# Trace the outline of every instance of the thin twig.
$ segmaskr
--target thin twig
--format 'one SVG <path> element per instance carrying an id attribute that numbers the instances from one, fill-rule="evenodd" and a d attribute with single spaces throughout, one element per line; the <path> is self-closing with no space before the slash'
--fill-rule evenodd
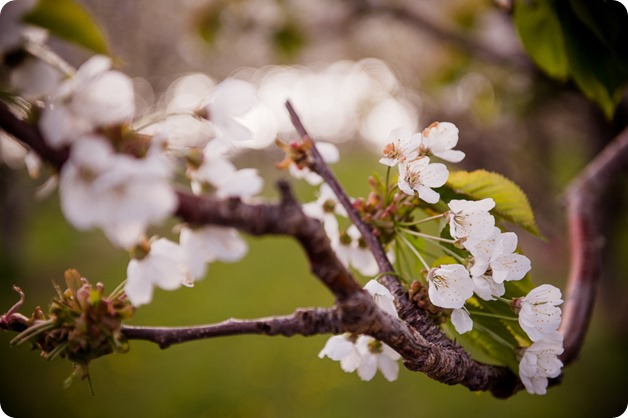
<path id="1" fill-rule="evenodd" d="M 280 335 L 288 337 L 295 335 L 309 336 L 328 333 L 335 334 L 343 333 L 344 329 L 335 309 L 317 309 L 300 309 L 291 315 L 246 320 L 236 319 L 230 319 L 219 323 L 199 326 L 185 327 L 152 327 L 123 325 L 121 330 L 127 339 L 144 340 L 153 342 L 165 349 L 171 345 L 197 340 L 216 337 L 249 334 L 260 334 L 272 336 Z"/>

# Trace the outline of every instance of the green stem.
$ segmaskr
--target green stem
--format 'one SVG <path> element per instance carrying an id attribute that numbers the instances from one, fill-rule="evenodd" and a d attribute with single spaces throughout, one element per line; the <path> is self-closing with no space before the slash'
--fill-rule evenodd
<path id="1" fill-rule="evenodd" d="M 455 244 L 456 241 L 452 239 L 448 239 L 434 236 L 416 231 L 411 230 L 407 228 L 400 228 L 399 230 L 400 232 L 404 232 L 408 234 L 420 237 L 429 240 L 448 243 L 453 244 Z"/>
<path id="2" fill-rule="evenodd" d="M 402 235 L 400 235 L 400 237 L 409 248 L 417 257 L 421 262 L 426 269 L 427 270 L 431 269 L 430 268 L 429 266 L 421 255 L 418 251 L 407 238 Z"/>
<path id="3" fill-rule="evenodd" d="M 389 183 L 391 168 L 389 165 L 387 168 L 386 174 L 385 181 L 386 192 L 384 201 L 386 206 L 390 205 L 389 204 L 391 192 L 390 183 Z"/>
<path id="4" fill-rule="evenodd" d="M 429 217 L 410 222 L 402 222 L 398 223 L 398 225 L 403 226 L 413 226 L 428 222 L 434 220 L 445 217 L 445 213 L 437 215 L 436 215 Z"/>
<path id="5" fill-rule="evenodd" d="M 514 321 L 518 321 L 518 317 L 510 317 L 502 315 L 489 313 L 480 311 L 469 311 L 470 314 L 474 316 L 480 316 L 496 318 L 505 320 Z"/>

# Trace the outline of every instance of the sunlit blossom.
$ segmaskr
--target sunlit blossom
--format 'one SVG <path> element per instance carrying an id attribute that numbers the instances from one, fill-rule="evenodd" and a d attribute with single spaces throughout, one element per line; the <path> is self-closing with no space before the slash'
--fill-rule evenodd
<path id="1" fill-rule="evenodd" d="M 402 127 L 395 129 L 389 134 L 386 145 L 383 150 L 383 156 L 378 162 L 391 167 L 401 163 L 405 163 L 413 160 L 418 157 L 418 150 L 421 139 L 421 134 L 413 134 L 411 130 Z"/>

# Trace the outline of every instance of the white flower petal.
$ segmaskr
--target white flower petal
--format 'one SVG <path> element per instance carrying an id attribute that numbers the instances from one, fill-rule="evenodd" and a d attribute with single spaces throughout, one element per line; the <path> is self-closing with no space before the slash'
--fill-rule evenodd
<path id="1" fill-rule="evenodd" d="M 459 334 L 463 334 L 467 332 L 472 330 L 473 326 L 473 322 L 467 310 L 463 308 L 461 309 L 454 309 L 451 315 L 451 321 L 454 326 L 456 330 Z"/>

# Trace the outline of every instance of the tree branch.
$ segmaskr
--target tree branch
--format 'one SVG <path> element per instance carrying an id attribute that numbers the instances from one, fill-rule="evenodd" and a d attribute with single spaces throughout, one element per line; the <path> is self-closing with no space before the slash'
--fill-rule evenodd
<path id="1" fill-rule="evenodd" d="M 130 338 L 153 341 L 163 346 L 194 339 L 243 333 L 253 333 L 275 335 L 309 334 L 317 329 L 321 332 L 347 332 L 370 335 L 386 343 L 401 354 L 408 369 L 422 372 L 439 381 L 449 384 L 462 384 L 473 390 L 489 390 L 498 397 L 508 397 L 522 387 L 515 375 L 506 368 L 486 365 L 476 362 L 457 344 L 449 339 L 427 318 L 425 313 L 414 306 L 403 287 L 392 275 L 385 278 L 383 283 L 394 287 L 400 315 L 405 321 L 399 321 L 379 309 L 369 294 L 360 287 L 336 256 L 320 222 L 305 215 L 290 190 L 287 183 L 280 183 L 281 201 L 277 204 L 249 204 L 237 199 L 220 199 L 201 197 L 182 192 L 177 193 L 179 203 L 175 214 L 185 221 L 194 224 L 210 224 L 233 227 L 253 235 L 278 234 L 293 236 L 301 245 L 309 258 L 312 270 L 336 297 L 337 307 L 333 310 L 302 314 L 296 313 L 292 316 L 246 321 L 232 320 L 208 326 L 172 329 L 167 328 L 125 327 L 123 332 Z M 40 156 L 45 159 L 52 158 L 52 163 L 60 169 L 68 156 L 47 148 L 37 129 L 26 123 L 16 123 L 14 114 L 7 112 L 0 119 L 0 127 L 5 127 L 28 145 L 35 144 L 43 145 Z M 0 325 L 6 329 L 23 324 L 16 313 Z M 373 248 L 381 250 L 380 265 L 387 271 L 393 270 L 378 242 Z M 365 238 L 373 234 L 365 224 L 361 226 Z M 348 213 L 354 211 L 343 191 Z M 330 315 L 328 324 L 319 323 L 326 315 Z M 326 165 L 316 167 L 324 174 Z M 330 171 L 326 175 L 330 180 L 333 176 Z M 358 226 L 361 221 L 355 212 Z M 19 126 L 19 130 L 13 130 L 12 126 Z M 318 153 L 319 164 L 323 160 Z"/>
<path id="2" fill-rule="evenodd" d="M 568 229 L 570 244 L 570 271 L 567 282 L 563 315 L 560 331 L 564 338 L 564 352 L 561 358 L 566 365 L 576 359 L 583 344 L 590 320 L 597 289 L 597 284 L 602 274 L 602 251 L 604 238 L 600 230 L 600 220 L 599 215 L 604 198 L 619 173 L 628 167 L 628 128 L 626 128 L 593 160 L 585 168 L 569 185 L 566 196 Z"/>
<path id="3" fill-rule="evenodd" d="M 154 342 L 162 348 L 166 348 L 174 344 L 215 337 L 249 334 L 260 334 L 272 336 L 282 335 L 288 337 L 296 335 L 309 336 L 328 333 L 337 334 L 344 332 L 343 326 L 340 320 L 336 309 L 328 309 L 316 308 L 314 309 L 300 309 L 290 315 L 247 320 L 231 319 L 215 324 L 187 327 L 152 327 L 123 325 L 121 329 L 127 339 L 144 340 Z"/>

